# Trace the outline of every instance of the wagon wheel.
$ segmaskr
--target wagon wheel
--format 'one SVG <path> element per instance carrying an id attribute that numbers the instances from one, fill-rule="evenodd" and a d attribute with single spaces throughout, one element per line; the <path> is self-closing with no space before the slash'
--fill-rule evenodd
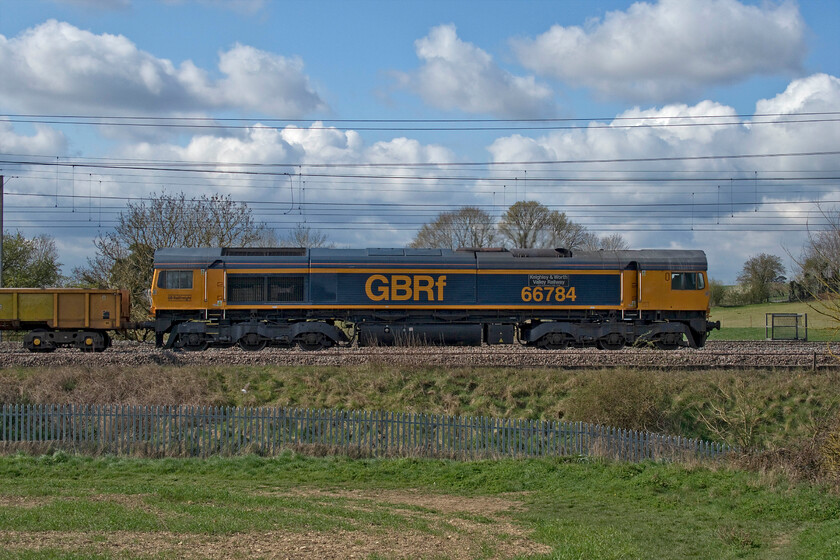
<path id="1" fill-rule="evenodd" d="M 549 333 L 540 338 L 537 342 L 537 346 L 549 350 L 562 350 L 567 348 L 569 343 L 569 337 L 562 333 Z"/>
<path id="2" fill-rule="evenodd" d="M 81 352 L 103 352 L 108 346 L 108 341 L 104 333 L 94 332 L 83 332 L 80 342 L 77 342 L 77 346 Z"/>
<path id="3" fill-rule="evenodd" d="M 262 338 L 256 333 L 248 333 L 239 339 L 238 344 L 241 349 L 247 351 L 261 351 L 267 346 L 267 340 Z"/>
<path id="4" fill-rule="evenodd" d="M 102 352 L 111 347 L 112 345 L 112 340 L 110 336 L 107 332 L 103 332 L 102 334 L 104 338 L 104 344 L 100 347 L 95 348 L 96 353 L 97 352 Z"/>
<path id="5" fill-rule="evenodd" d="M 46 353 L 55 351 L 56 347 L 46 336 L 46 331 L 32 331 L 24 340 L 24 347 L 29 351 L 35 353 Z M 27 342 L 26 338 L 30 339 Z"/>
<path id="6" fill-rule="evenodd" d="M 304 333 L 297 338 L 298 347 L 302 350 L 307 351 L 315 351 L 331 347 L 333 345 L 333 341 L 321 333 Z"/>

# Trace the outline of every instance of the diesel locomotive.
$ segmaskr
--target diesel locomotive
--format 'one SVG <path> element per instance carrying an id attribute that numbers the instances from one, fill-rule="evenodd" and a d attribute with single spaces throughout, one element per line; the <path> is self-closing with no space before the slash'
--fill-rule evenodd
<path id="1" fill-rule="evenodd" d="M 574 251 L 559 249 L 389 249 L 202 248 L 198 249 L 160 249 L 155 252 L 153 284 L 150 290 L 156 345 L 191 350 L 234 345 L 253 352 L 268 345 L 296 346 L 307 351 L 356 342 L 360 345 L 427 344 L 468 345 L 517 343 L 548 349 L 593 345 L 613 351 L 628 345 L 649 344 L 666 350 L 703 347 L 710 331 L 720 325 L 709 321 L 709 296 L 706 255 L 698 250 Z"/>

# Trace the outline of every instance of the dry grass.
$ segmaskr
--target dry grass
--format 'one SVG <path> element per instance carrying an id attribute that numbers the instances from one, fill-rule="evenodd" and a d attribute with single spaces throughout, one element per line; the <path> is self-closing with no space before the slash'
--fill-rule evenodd
<path id="1" fill-rule="evenodd" d="M 147 405 L 171 404 L 198 405 L 224 405 L 225 398 L 213 390 L 207 377 L 197 368 L 163 368 L 152 366 L 142 366 L 137 368 L 118 368 L 114 367 L 95 369 L 72 367 L 63 367 L 45 371 L 41 370 L 17 372 L 13 370 L 0 370 L 0 402 L 12 404 L 124 404 Z"/>
<path id="2" fill-rule="evenodd" d="M 176 404 L 199 406 L 295 406 L 303 408 L 355 409 L 593 422 L 628 429 L 642 429 L 721 442 L 748 450 L 738 461 L 756 470 L 776 470 L 796 479 L 832 481 L 840 477 L 840 371 L 743 370 L 672 371 L 636 369 L 583 370 L 491 368 L 404 367 L 383 362 L 349 367 L 215 366 L 65 367 L 50 369 L 25 368 L 0 370 L 0 402 L 14 404 L 122 404 L 145 405 Z M 332 454 L 331 450 L 313 450 L 317 454 Z"/>

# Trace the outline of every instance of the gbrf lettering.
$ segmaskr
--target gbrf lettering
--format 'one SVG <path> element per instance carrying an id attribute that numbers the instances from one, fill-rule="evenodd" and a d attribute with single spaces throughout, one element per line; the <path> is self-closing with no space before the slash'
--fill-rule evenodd
<path id="1" fill-rule="evenodd" d="M 436 278 L 430 275 L 392 275 L 388 276 L 379 274 L 369 276 L 365 284 L 365 292 L 368 298 L 373 301 L 420 301 L 439 302 L 444 300 L 444 288 L 446 284 L 446 275 L 441 275 Z"/>

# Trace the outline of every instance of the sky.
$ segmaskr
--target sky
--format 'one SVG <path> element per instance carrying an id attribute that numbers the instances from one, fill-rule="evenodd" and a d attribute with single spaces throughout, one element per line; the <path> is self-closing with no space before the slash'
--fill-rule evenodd
<path id="1" fill-rule="evenodd" d="M 604 1 L 410 0 L 393 1 L 147 0 L 0 0 L 0 173 L 5 177 L 4 230 L 54 237 L 66 274 L 94 254 L 93 239 L 111 230 L 125 206 L 162 193 L 195 196 L 220 194 L 248 204 L 255 218 L 283 236 L 299 225 L 322 232 L 337 247 L 396 247 L 408 244 L 422 224 L 464 205 L 478 206 L 497 218 L 516 201 L 536 200 L 603 236 L 620 232 L 632 248 L 689 248 L 707 251 L 711 277 L 733 284 L 746 259 L 761 252 L 781 256 L 791 278 L 807 236 L 825 227 L 826 216 L 840 209 L 840 1 L 792 2 L 717 0 Z"/>

